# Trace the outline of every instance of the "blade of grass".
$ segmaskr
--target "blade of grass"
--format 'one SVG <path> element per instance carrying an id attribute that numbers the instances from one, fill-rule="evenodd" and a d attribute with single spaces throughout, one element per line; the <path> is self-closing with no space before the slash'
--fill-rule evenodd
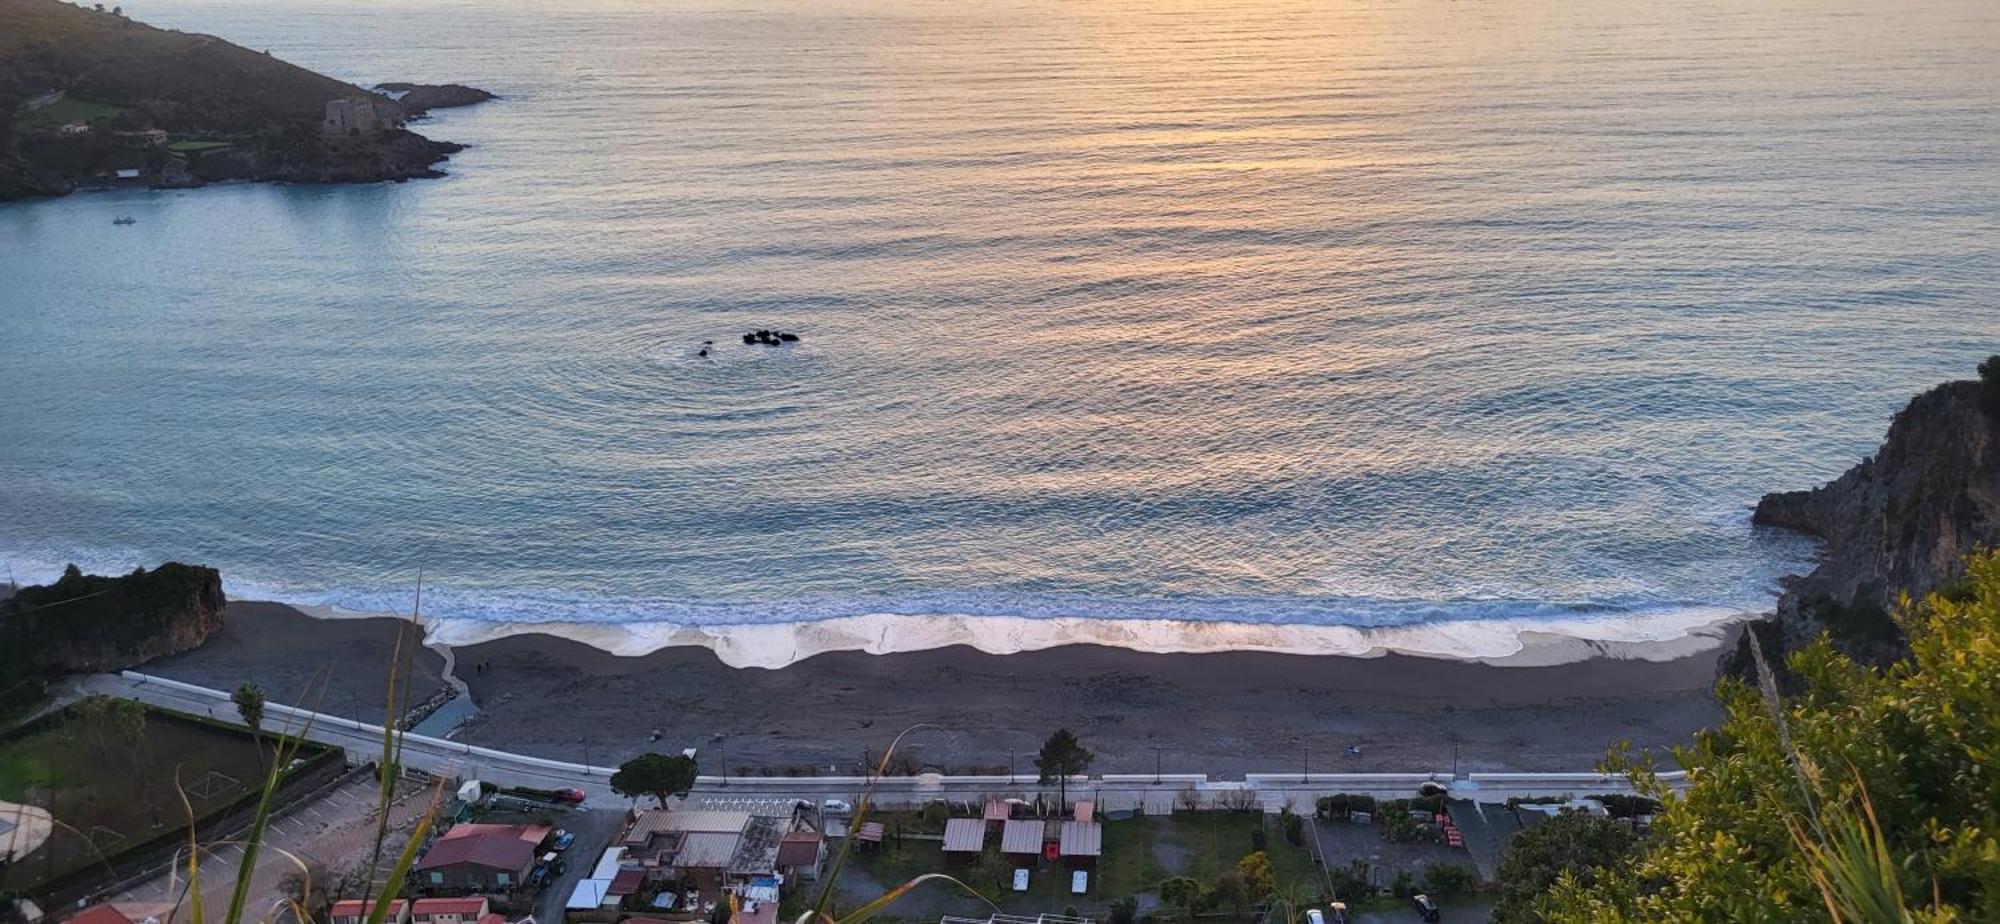
<path id="1" fill-rule="evenodd" d="M 398 860 L 369 913 L 368 924 L 382 924 L 390 907 L 396 900 L 420 849 L 437 814 L 445 782 L 441 777 L 434 786 L 429 807 L 418 819 Z"/>
<path id="2" fill-rule="evenodd" d="M 243 853 L 225 919 L 226 924 L 239 924 L 260 854 L 263 839 L 268 828 L 274 799 L 285 769 L 296 756 L 312 726 L 312 721 L 309 717 L 295 734 L 287 727 L 285 733 L 273 747 L 272 762 L 262 789 L 248 835 L 243 844 Z"/>
<path id="3" fill-rule="evenodd" d="M 863 793 L 858 798 L 848 832 L 810 912 L 815 920 L 832 920 L 827 911 L 835 891 L 835 886 L 850 856 L 856 835 L 866 820 L 877 783 L 886 770 L 889 762 L 903 738 L 913 731 L 931 726 L 921 723 L 906 728 L 894 738 L 870 776 Z"/>
<path id="4" fill-rule="evenodd" d="M 864 905 L 855 911 L 838 919 L 837 924 L 862 924 L 924 882 L 941 881 L 953 884 L 992 907 L 992 902 L 979 892 L 957 878 L 941 873 L 928 873 L 910 879 Z"/>

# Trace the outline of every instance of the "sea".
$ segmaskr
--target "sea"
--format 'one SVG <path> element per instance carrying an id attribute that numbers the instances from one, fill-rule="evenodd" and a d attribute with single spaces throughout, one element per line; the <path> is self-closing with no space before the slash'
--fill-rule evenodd
<path id="1" fill-rule="evenodd" d="M 18 582 L 184 561 L 220 567 L 231 597 L 284 600 L 331 614 L 412 612 L 454 641 L 538 628 L 626 651 L 737 636 L 736 662 L 775 666 L 832 646 L 889 651 L 969 642 L 995 651 L 1087 640 L 1152 649 L 1410 650 L 1455 657 L 1503 657 L 1534 631 L 1599 640 L 1656 640 L 1771 607 L 1781 576 L 1811 567 L 1812 543 L 1749 523 L 1760 494 L 1821 484 L 1872 452 L 1896 409 L 2000 349 L 2000 5 L 1986 0 L 1000 0 L 131 0 L 133 19 L 218 36 L 354 83 L 463 81 L 502 97 L 415 124 L 424 135 L 468 144 L 443 179 L 392 184 L 99 192 L 0 207 L 0 558 Z M 742 343 L 759 328 L 797 333 L 785 347 Z"/>

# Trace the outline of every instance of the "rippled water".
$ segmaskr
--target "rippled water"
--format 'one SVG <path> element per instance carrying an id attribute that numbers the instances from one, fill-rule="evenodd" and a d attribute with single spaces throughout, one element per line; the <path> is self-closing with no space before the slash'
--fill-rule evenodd
<path id="1" fill-rule="evenodd" d="M 1618 3 L 1521 2 L 527 3 L 164 0 L 127 7 L 137 19 L 223 36 L 349 80 L 466 80 L 507 99 L 441 116 L 422 130 L 471 144 L 444 181 L 342 188 L 224 187 L 191 192 L 94 194 L 0 209 L 0 549 L 21 578 L 43 577 L 67 559 L 106 569 L 180 558 L 223 566 L 234 592 L 373 610 L 403 607 L 421 566 L 433 615 L 496 621 L 768 622 L 861 613 L 1183 618 L 1352 625 L 1759 606 L 1807 550 L 1746 523 L 1758 494 L 1826 479 L 1874 447 L 1891 412 L 1922 386 L 1967 373 L 2000 339 L 2000 10 L 1988 2 Z M 759 326 L 799 331 L 802 344 L 777 351 L 736 342 Z"/>

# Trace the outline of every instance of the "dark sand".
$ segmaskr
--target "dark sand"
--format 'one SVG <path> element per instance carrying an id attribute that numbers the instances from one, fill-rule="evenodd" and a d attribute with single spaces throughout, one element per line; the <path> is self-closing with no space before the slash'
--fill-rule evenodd
<path id="1" fill-rule="evenodd" d="M 705 772 L 714 772 L 725 749 L 730 768 L 855 767 L 866 748 L 878 753 L 903 727 L 920 722 L 940 727 L 912 734 L 905 747 L 927 764 L 946 769 L 1007 768 L 1013 748 L 1019 772 L 1032 772 L 1031 753 L 1055 727 L 1071 727 L 1100 755 L 1092 772 L 1152 772 L 1156 747 L 1166 772 L 1291 772 L 1310 764 L 1314 772 L 1450 770 L 1456 742 L 1461 770 L 1587 770 L 1618 740 L 1659 748 L 1682 743 L 1721 715 L 1711 696 L 1717 653 L 1709 651 L 1668 662 L 1600 658 L 1555 666 L 1515 667 L 1396 655 L 1359 658 L 1242 653 L 1162 655 L 1083 645 L 1015 655 L 991 655 L 965 648 L 887 655 L 830 652 L 779 670 L 730 668 L 704 648 L 674 648 L 639 657 L 619 657 L 561 638 L 531 634 L 456 649 L 457 675 L 469 684 L 480 713 L 454 737 L 471 743 L 554 758 L 610 764 L 642 751 L 700 747 Z M 225 629 L 203 647 L 142 669 L 221 689 L 254 679 L 284 702 L 323 669 L 332 680 L 321 702 L 328 711 L 380 716 L 384 673 L 400 623 L 390 620 L 322 620 L 276 604 L 231 603 Z M 414 697 L 436 690 L 441 659 L 427 651 L 418 660 Z M 1360 757 L 1343 753 L 1350 743 L 1364 747 Z"/>
<path id="2" fill-rule="evenodd" d="M 403 651 L 415 653 L 409 661 L 408 688 L 396 695 L 414 705 L 441 688 L 442 656 L 421 646 L 421 635 L 407 622 L 390 619 L 327 620 L 310 617 L 289 606 L 274 603 L 230 601 L 224 611 L 224 627 L 195 650 L 149 662 L 136 670 L 217 689 L 230 690 L 245 682 L 260 683 L 270 701 L 319 710 L 376 725 L 383 719 L 389 668 L 397 656 L 397 634 L 407 638 Z"/>

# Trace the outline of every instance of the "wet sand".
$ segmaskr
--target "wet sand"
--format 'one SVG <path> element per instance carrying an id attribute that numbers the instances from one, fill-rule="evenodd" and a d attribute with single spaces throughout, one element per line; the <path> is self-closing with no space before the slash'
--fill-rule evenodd
<path id="1" fill-rule="evenodd" d="M 1149 772 L 1158 757 L 1166 772 L 1289 772 L 1310 765 L 1315 772 L 1451 769 L 1455 750 L 1461 770 L 1584 770 L 1621 739 L 1646 748 L 1680 744 L 1721 715 L 1710 694 L 1718 651 L 1709 646 L 1667 661 L 1598 657 L 1559 665 L 1511 666 L 1406 656 L 1350 657 L 1256 653 L 1150 654 L 1092 645 L 999 656 L 962 648 L 880 655 L 834 651 L 778 669 L 728 667 L 706 648 L 678 647 L 627 658 L 547 635 L 520 635 L 456 649 L 457 675 L 469 684 L 480 713 L 455 736 L 471 743 L 554 758 L 612 763 L 643 751 L 700 747 L 705 772 L 715 772 L 725 751 L 732 772 L 785 772 L 789 767 L 848 770 L 912 723 L 936 725 L 911 735 L 905 749 L 927 765 L 950 770 L 1009 767 L 1032 772 L 1031 753 L 1055 727 L 1071 727 L 1099 756 L 1092 772 Z M 225 629 L 202 648 L 143 668 L 185 681 L 221 687 L 256 679 L 281 700 L 322 668 L 332 680 L 323 701 L 331 711 L 380 711 L 383 672 L 400 622 L 377 619 L 317 619 L 276 604 L 231 603 Z M 415 690 L 435 690 L 442 659 L 428 651 L 419 659 Z"/>

